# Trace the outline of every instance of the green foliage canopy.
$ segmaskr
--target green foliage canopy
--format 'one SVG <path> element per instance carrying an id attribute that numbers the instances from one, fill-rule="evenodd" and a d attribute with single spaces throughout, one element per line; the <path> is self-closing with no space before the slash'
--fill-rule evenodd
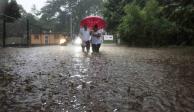
<path id="1" fill-rule="evenodd" d="M 166 0 L 165 1 L 159 0 L 146 0 L 148 1 L 140 0 L 130 0 L 128 1 L 123 0 L 119 1 L 119 0 L 114 3 L 115 0 L 107 0 L 104 4 L 104 9 L 103 13 L 109 25 L 108 30 L 114 34 L 119 34 L 123 41 L 128 43 L 129 45 L 142 46 L 152 46 L 171 45 L 175 45 L 173 44 L 180 45 L 191 45 L 191 43 L 194 39 L 193 37 L 194 27 L 193 9 L 194 3 L 189 0 L 179 0 L 181 1 L 173 0 L 172 1 Z"/>

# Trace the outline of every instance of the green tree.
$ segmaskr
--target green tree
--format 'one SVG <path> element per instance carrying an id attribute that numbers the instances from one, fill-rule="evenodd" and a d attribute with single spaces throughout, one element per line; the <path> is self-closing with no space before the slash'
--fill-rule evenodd
<path id="1" fill-rule="evenodd" d="M 72 18 L 74 29 L 77 33 L 79 30 L 79 23 L 83 17 L 84 18 L 85 16 L 94 15 L 101 15 L 102 4 L 102 0 L 63 0 L 51 0 L 49 1 L 48 1 L 46 6 L 41 9 L 42 16 L 40 20 L 48 27 L 55 31 L 62 31 L 69 32 L 70 27 L 70 19 Z"/>
<path id="2" fill-rule="evenodd" d="M 6 17 L 7 21 L 8 22 L 12 22 L 20 18 L 21 16 L 20 12 L 20 8 L 16 1 L 15 0 L 11 0 L 5 7 L 4 13 L 3 14 L 7 16 L 8 16 L 10 17 Z"/>
<path id="3" fill-rule="evenodd" d="M 114 33 L 118 33 L 119 31 L 120 36 L 123 40 L 127 42 L 131 45 L 142 45 L 151 46 L 170 45 L 174 44 L 179 45 L 194 45 L 194 14 L 193 16 L 194 10 L 194 2 L 191 0 L 107 0 L 104 4 L 104 8 L 103 12 L 104 16 L 108 23 L 108 30 Z"/>
<path id="4" fill-rule="evenodd" d="M 163 12 L 164 16 L 171 21 L 176 23 L 177 31 L 177 38 L 178 44 L 182 44 L 189 45 L 193 44 L 194 45 L 194 13 L 194 2 L 191 0 L 182 0 L 176 1 L 178 0 L 172 0 L 164 7 Z"/>
<path id="5" fill-rule="evenodd" d="M 117 33 L 117 29 L 118 29 L 120 22 L 121 24 L 122 18 L 122 17 L 126 15 L 126 13 L 124 9 L 124 7 L 128 4 L 132 3 L 135 0 L 106 0 L 104 3 L 104 5 L 103 14 L 108 24 L 108 26 L 107 30 L 113 33 Z M 140 5 L 138 6 L 142 7 L 140 8 L 144 7 L 146 0 L 136 0 L 136 3 Z"/>
<path id="6" fill-rule="evenodd" d="M 123 40 L 124 40 L 130 44 L 128 45 L 149 46 L 156 46 L 165 45 L 169 43 L 169 40 L 171 40 L 171 38 L 169 38 L 170 31 L 174 28 L 174 24 L 168 21 L 168 20 L 161 16 L 161 9 L 163 9 L 159 6 L 159 2 L 158 2 L 155 0 L 148 0 L 143 8 L 142 5 L 135 1 L 125 6 L 124 11 L 126 15 L 123 16 L 120 24 L 118 30 Z"/>
<path id="7" fill-rule="evenodd" d="M 35 4 L 34 4 L 31 9 L 31 13 L 36 16 L 39 16 L 40 15 L 40 11 L 38 10 L 37 9 Z"/>
<path id="8" fill-rule="evenodd" d="M 140 6 L 137 5 L 136 2 L 131 3 L 133 4 L 129 4 L 125 6 L 124 11 L 126 14 L 127 15 L 123 16 L 122 21 L 119 26 L 118 29 L 121 36 L 123 40 L 127 41 L 130 45 L 134 45 L 138 42 L 136 41 L 142 37 L 143 29 L 142 31 L 143 27 L 143 18 L 142 18 Z"/>
<path id="9" fill-rule="evenodd" d="M 121 21 L 122 16 L 126 15 L 125 14 L 124 10 L 123 9 L 126 4 L 131 2 L 132 0 L 108 0 L 104 2 L 104 5 L 103 14 L 106 20 L 108 25 L 107 30 L 112 32 L 116 33 L 116 31 Z"/>
<path id="10" fill-rule="evenodd" d="M 6 6 L 7 6 L 8 2 L 8 0 L 0 0 L 0 14 L 3 14 Z"/>
<path id="11" fill-rule="evenodd" d="M 170 32 L 173 28 L 174 30 L 174 24 L 170 22 L 161 15 L 162 7 L 160 6 L 158 1 L 154 0 L 149 0 L 146 4 L 145 8 L 142 10 L 144 14 L 145 20 L 145 35 L 148 39 L 150 43 L 150 45 L 154 46 L 159 45 L 164 45 L 170 43 L 167 41 L 171 40 L 172 37 L 169 37 L 169 30 Z"/>

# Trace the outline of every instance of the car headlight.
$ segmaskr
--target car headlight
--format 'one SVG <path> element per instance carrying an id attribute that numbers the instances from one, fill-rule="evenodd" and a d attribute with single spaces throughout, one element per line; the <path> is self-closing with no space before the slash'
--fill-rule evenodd
<path id="1" fill-rule="evenodd" d="M 65 39 L 61 39 L 60 42 L 60 44 L 62 44 L 68 41 Z"/>
<path id="2" fill-rule="evenodd" d="M 82 41 L 78 36 L 75 40 L 75 44 L 79 45 L 80 43 L 81 45 Z"/>

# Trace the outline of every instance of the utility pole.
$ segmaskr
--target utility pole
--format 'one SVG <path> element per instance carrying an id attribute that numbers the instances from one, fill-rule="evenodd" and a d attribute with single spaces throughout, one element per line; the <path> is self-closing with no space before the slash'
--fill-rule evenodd
<path id="1" fill-rule="evenodd" d="M 6 18 L 3 14 L 3 47 L 7 46 L 6 45 Z"/>
<path id="2" fill-rule="evenodd" d="M 73 39 L 73 35 L 72 26 L 72 14 L 70 14 L 70 35 L 71 39 Z"/>
<path id="3" fill-rule="evenodd" d="M 70 36 L 73 41 L 73 6 L 74 8 L 73 4 L 70 4 Z"/>
<path id="4" fill-rule="evenodd" d="M 26 22 L 27 20 L 27 27 L 26 25 L 27 29 L 27 45 L 29 48 L 30 44 L 30 40 L 29 27 L 29 20 L 27 18 Z"/>

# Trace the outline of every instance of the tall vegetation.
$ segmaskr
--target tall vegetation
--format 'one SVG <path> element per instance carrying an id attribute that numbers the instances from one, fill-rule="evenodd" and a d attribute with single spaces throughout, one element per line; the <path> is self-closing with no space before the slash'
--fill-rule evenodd
<path id="1" fill-rule="evenodd" d="M 48 0 L 47 3 L 47 5 L 41 9 L 40 13 L 41 17 L 40 20 L 43 26 L 49 28 L 54 31 L 62 31 L 69 32 L 70 30 L 70 21 L 72 20 L 73 25 L 75 33 L 76 32 L 78 32 L 79 28 L 79 24 L 80 20 L 86 16 L 93 15 L 101 15 L 101 11 L 103 4 L 102 5 L 102 0 Z"/>
<path id="2" fill-rule="evenodd" d="M 194 40 L 193 36 L 194 29 L 193 27 L 194 25 L 192 20 L 194 20 L 193 15 L 193 11 L 194 3 L 188 2 L 189 0 L 187 2 L 183 0 L 178 2 L 176 1 L 146 0 L 148 1 L 140 0 L 129 0 L 124 2 L 128 3 L 122 4 L 123 1 L 118 1 L 115 3 L 111 0 L 107 0 L 104 4 L 105 7 L 103 13 L 109 25 L 108 30 L 116 34 L 119 34 L 122 39 L 130 45 L 135 46 L 151 46 L 174 45 L 193 45 L 192 41 Z M 121 4 L 123 5 L 118 6 L 115 4 Z"/>
<path id="3" fill-rule="evenodd" d="M 20 12 L 20 8 L 16 1 L 15 0 L 11 0 L 9 3 L 8 0 L 3 0 L 1 6 L 2 4 L 0 11 L 1 9 L 0 13 L 1 11 L 2 15 L 5 15 L 7 23 L 8 22 L 12 22 L 20 18 L 21 16 Z"/>
<path id="4" fill-rule="evenodd" d="M 13 22 L 14 20 L 18 20 L 11 24 L 22 24 L 22 26 L 26 24 L 26 19 L 28 19 L 30 23 L 30 31 L 33 33 L 37 33 L 45 31 L 48 32 L 52 31 L 53 32 L 63 32 L 70 33 L 70 24 L 72 23 L 74 33 L 78 32 L 79 30 L 79 22 L 85 17 L 91 15 L 102 15 L 103 0 L 47 0 L 46 5 L 38 11 L 35 5 L 31 8 L 31 13 L 27 13 L 21 6 L 17 4 L 16 0 L 0 0 L 0 15 L 6 15 L 12 17 L 16 18 L 15 19 L 9 18 L 7 18 L 7 22 Z M 14 27 L 10 27 L 14 30 L 20 30 Z M 0 20 L 2 16 L 0 16 Z"/>

